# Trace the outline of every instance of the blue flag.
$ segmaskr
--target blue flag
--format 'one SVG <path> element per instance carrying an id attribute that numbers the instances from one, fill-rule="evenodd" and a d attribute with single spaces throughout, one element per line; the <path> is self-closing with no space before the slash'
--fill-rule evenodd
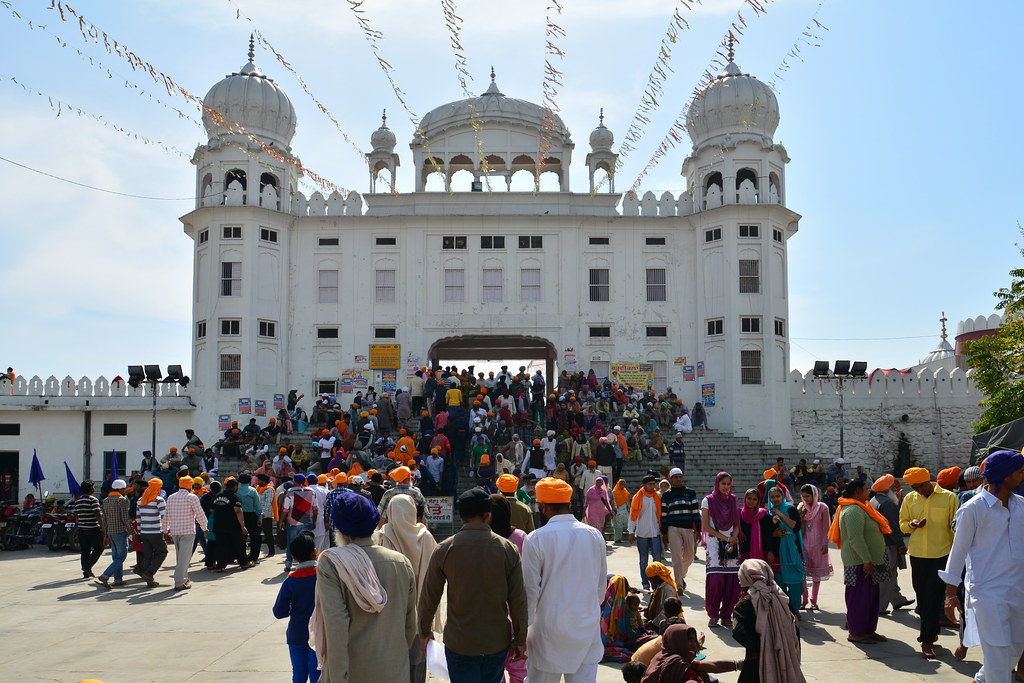
<path id="1" fill-rule="evenodd" d="M 69 491 L 71 495 L 77 497 L 83 495 L 79 484 L 66 461 L 64 463 L 66 470 Z"/>
<path id="2" fill-rule="evenodd" d="M 117 454 L 117 450 L 112 450 L 111 455 L 111 479 L 114 480 L 120 478 L 119 471 L 118 473 L 119 468 Z"/>
<path id="3" fill-rule="evenodd" d="M 45 475 L 44 475 L 37 457 L 36 449 L 34 447 L 33 452 L 33 456 L 29 478 L 29 482 L 39 489 L 41 495 L 41 482 L 45 480 Z"/>

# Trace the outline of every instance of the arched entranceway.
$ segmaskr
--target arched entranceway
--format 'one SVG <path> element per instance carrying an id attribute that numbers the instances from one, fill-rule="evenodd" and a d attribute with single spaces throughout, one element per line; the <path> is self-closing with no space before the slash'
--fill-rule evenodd
<path id="1" fill-rule="evenodd" d="M 461 365 L 468 361 L 541 360 L 545 363 L 545 376 L 549 378 L 554 377 L 556 353 L 554 345 L 549 341 L 539 337 L 515 335 L 464 335 L 440 339 L 433 343 L 428 352 L 428 358 L 432 367 L 440 367 L 451 361 Z"/>

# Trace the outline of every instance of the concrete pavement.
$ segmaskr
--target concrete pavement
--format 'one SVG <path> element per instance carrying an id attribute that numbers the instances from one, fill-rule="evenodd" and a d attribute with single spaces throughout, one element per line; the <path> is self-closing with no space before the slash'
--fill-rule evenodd
<path id="1" fill-rule="evenodd" d="M 284 576 L 282 554 L 248 571 L 230 570 L 220 575 L 203 570 L 200 550 L 192 560 L 193 589 L 176 593 L 171 586 L 173 550 L 156 578 L 163 586 L 149 590 L 141 579 L 129 573 L 128 586 L 107 591 L 82 578 L 77 555 L 39 550 L 0 552 L 0 615 L 0 681 L 73 683 L 92 677 L 108 683 L 269 683 L 290 680 L 290 664 L 284 636 L 286 622 L 275 620 L 270 610 Z M 939 659 L 927 661 L 918 654 L 916 639 L 917 619 L 911 608 L 881 619 L 878 630 L 891 642 L 859 647 L 847 641 L 843 627 L 845 607 L 840 575 L 823 584 L 819 599 L 822 611 L 802 613 L 803 668 L 807 681 L 965 681 L 975 674 L 981 656 L 980 647 L 970 650 L 967 662 L 957 662 L 950 653 L 957 643 L 955 632 L 944 630 L 937 647 Z M 707 635 L 706 652 L 709 659 L 738 659 L 743 655 L 726 629 L 708 629 L 703 604 L 704 569 L 701 559 L 690 568 L 684 611 L 688 621 Z M 609 544 L 609 571 L 623 574 L 634 584 L 640 583 L 636 549 Z M 622 681 L 618 664 L 601 665 L 598 680 L 605 683 Z M 909 571 L 900 574 L 905 595 L 912 596 Z M 98 574 L 109 561 L 109 550 L 95 567 Z M 737 673 L 720 674 L 723 683 L 734 683 Z M 840 570 L 838 551 L 832 550 L 833 565 Z"/>

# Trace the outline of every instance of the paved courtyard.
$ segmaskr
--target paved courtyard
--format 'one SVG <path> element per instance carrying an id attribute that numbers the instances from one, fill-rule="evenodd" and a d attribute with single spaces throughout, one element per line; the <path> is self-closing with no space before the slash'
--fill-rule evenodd
<path id="1" fill-rule="evenodd" d="M 275 621 L 270 610 L 283 576 L 281 554 L 249 571 L 228 571 L 220 576 L 203 570 L 201 559 L 193 559 L 191 591 L 174 592 L 168 566 L 158 573 L 159 588 L 147 589 L 143 581 L 132 574 L 127 586 L 107 592 L 82 578 L 76 554 L 48 552 L 45 548 L 0 553 L 0 615 L 0 681 L 73 683 L 93 677 L 108 683 L 266 683 L 290 680 L 289 659 L 284 637 L 285 621 Z M 879 631 L 891 641 L 859 648 L 845 640 L 843 586 L 835 576 L 820 589 L 821 612 L 803 614 L 803 668 L 808 681 L 965 681 L 977 671 L 980 648 L 970 650 L 967 662 L 957 662 L 950 652 L 956 645 L 956 634 L 946 629 L 938 642 L 938 660 L 923 660 L 916 649 L 916 617 L 911 609 L 880 620 Z M 737 659 L 743 654 L 725 629 L 708 630 L 702 599 L 690 593 L 683 606 L 688 621 L 707 634 L 707 658 Z M 610 546 L 609 569 L 638 584 L 639 572 L 636 551 L 628 546 Z M 691 567 L 688 583 L 690 590 L 702 595 L 704 574 L 700 561 Z M 618 665 L 601 665 L 599 682 L 622 681 Z M 900 576 L 905 594 L 912 596 L 908 572 Z M 737 673 L 721 674 L 724 683 L 734 683 Z M 107 565 L 108 552 L 96 567 L 98 571 Z M 838 551 L 832 550 L 833 565 L 839 567 Z"/>

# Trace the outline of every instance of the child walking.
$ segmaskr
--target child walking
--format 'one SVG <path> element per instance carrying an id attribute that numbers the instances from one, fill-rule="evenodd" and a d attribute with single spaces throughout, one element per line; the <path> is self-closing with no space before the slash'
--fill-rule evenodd
<path id="1" fill-rule="evenodd" d="M 291 683 L 317 683 L 320 677 L 315 651 L 310 647 L 308 625 L 314 606 L 317 564 L 317 554 L 313 532 L 307 530 L 300 533 L 291 541 L 290 550 L 294 561 L 298 563 L 282 584 L 272 612 L 277 619 L 289 617 L 286 635 L 293 671 Z"/>

